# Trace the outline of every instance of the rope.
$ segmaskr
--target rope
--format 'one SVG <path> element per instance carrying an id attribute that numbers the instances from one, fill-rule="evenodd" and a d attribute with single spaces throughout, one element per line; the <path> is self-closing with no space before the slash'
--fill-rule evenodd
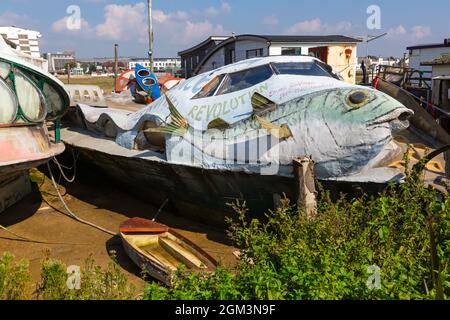
<path id="1" fill-rule="evenodd" d="M 77 168 L 77 164 L 78 158 L 75 158 L 75 155 L 73 150 L 72 149 L 72 154 L 74 162 L 73 161 L 73 166 L 69 168 L 60 164 L 56 157 L 55 157 L 52 159 L 53 161 L 58 167 L 62 176 L 68 183 L 72 183 L 74 182 L 76 178 Z M 67 170 L 72 170 L 73 168 L 74 174 L 73 172 L 73 177 L 69 179 L 64 172 L 63 168 L 64 168 Z"/>
<path id="2" fill-rule="evenodd" d="M 161 213 L 162 211 L 168 203 L 170 199 L 168 198 L 167 198 L 159 209 L 158 211 L 152 220 L 152 221 L 156 221 L 156 220 Z"/>
<path id="3" fill-rule="evenodd" d="M 54 177 L 49 163 L 47 163 L 47 165 L 51 179 L 53 185 L 57 193 L 58 197 L 69 215 L 71 217 L 75 220 L 81 223 L 92 227 L 103 232 L 114 236 L 118 234 L 116 233 L 106 229 L 87 221 L 80 218 L 71 211 L 61 195 L 61 194 L 57 185 Z"/>

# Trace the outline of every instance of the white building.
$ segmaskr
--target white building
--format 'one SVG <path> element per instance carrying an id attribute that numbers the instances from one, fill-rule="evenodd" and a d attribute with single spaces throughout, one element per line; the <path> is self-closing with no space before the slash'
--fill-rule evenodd
<path id="1" fill-rule="evenodd" d="M 176 71 L 180 69 L 181 67 L 181 59 L 177 58 L 155 58 L 154 61 L 154 68 L 155 72 L 163 72 Z M 147 68 L 150 68 L 150 63 L 149 59 L 140 59 L 136 60 L 131 60 L 129 63 L 129 69 L 135 69 L 137 63 Z"/>
<path id="2" fill-rule="evenodd" d="M 18 28 L 14 27 L 0 27 L 0 35 L 7 39 L 16 45 L 19 50 L 24 53 L 30 55 L 35 58 L 40 58 L 39 38 L 41 38 L 41 34 L 39 32 L 31 30 Z"/>
<path id="3" fill-rule="evenodd" d="M 372 68 L 373 70 L 377 70 L 381 66 L 400 66 L 403 60 L 399 58 L 391 57 L 378 57 L 371 56 L 367 57 L 359 57 L 358 59 L 357 70 L 361 70 L 361 65 L 363 60 L 364 61 L 367 68 Z"/>
<path id="4" fill-rule="evenodd" d="M 48 71 L 51 73 L 59 73 L 65 71 L 65 70 L 67 63 L 74 62 L 76 61 L 75 54 L 75 52 L 69 51 L 65 51 L 67 52 L 47 53 L 44 54 L 44 58 L 48 60 L 48 66 L 49 64 Z"/>
<path id="5" fill-rule="evenodd" d="M 432 71 L 432 66 L 428 65 L 422 65 L 426 62 L 432 61 L 440 56 L 450 55 L 450 39 L 446 39 L 441 43 L 420 45 L 408 47 L 409 52 L 410 56 L 410 68 L 422 71 Z"/>
<path id="6" fill-rule="evenodd" d="M 431 61 L 421 63 L 422 66 L 427 66 L 432 68 L 432 76 L 433 78 L 440 77 L 450 77 L 450 55 L 443 55 L 445 56 L 440 56 Z"/>

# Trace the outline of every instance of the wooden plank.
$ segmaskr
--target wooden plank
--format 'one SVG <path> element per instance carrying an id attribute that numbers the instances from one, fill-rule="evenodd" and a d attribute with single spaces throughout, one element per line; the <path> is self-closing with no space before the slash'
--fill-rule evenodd
<path id="1" fill-rule="evenodd" d="M 314 164 L 313 160 L 309 157 L 305 157 L 303 158 L 295 159 L 293 163 L 294 167 L 294 172 L 298 195 L 297 205 L 299 209 L 305 212 L 308 220 L 313 220 L 317 213 L 317 207 L 315 182 L 314 169 Z"/>

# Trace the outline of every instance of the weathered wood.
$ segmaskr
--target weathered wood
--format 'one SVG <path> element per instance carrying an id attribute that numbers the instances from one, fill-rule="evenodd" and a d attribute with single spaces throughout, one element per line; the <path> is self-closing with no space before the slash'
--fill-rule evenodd
<path id="1" fill-rule="evenodd" d="M 184 264 L 192 271 L 196 272 L 200 271 L 213 272 L 218 264 L 209 254 L 195 244 L 173 230 L 164 225 L 152 221 L 139 218 L 133 218 L 121 224 L 120 229 L 120 234 L 125 252 L 135 263 L 139 267 L 144 267 L 149 274 L 156 279 L 166 284 L 170 284 L 178 265 Z"/>
<path id="2" fill-rule="evenodd" d="M 0 213 L 21 200 L 26 196 L 32 192 L 29 176 L 27 171 L 24 171 L 16 173 L 12 173 L 8 175 L 0 175 Z"/>
<path id="3" fill-rule="evenodd" d="M 313 160 L 309 157 L 305 157 L 303 158 L 298 158 L 293 161 L 294 172 L 297 190 L 298 193 L 297 198 L 297 207 L 305 213 L 308 220 L 314 219 L 317 213 L 317 193 L 315 185 L 314 166 Z"/>

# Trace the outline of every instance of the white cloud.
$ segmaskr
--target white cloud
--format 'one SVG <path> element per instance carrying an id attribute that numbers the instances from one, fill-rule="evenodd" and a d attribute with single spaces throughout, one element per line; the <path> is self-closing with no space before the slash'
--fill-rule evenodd
<path id="1" fill-rule="evenodd" d="M 231 5 L 227 2 L 222 2 L 221 6 L 221 10 L 225 13 L 231 13 L 232 9 Z"/>
<path id="2" fill-rule="evenodd" d="M 268 16 L 263 19 L 264 24 L 271 26 L 275 26 L 279 24 L 279 20 L 276 16 L 272 15 L 270 16 Z"/>
<path id="3" fill-rule="evenodd" d="M 186 20 L 190 18 L 190 16 L 187 12 L 183 11 L 176 11 L 176 12 L 172 14 L 176 19 L 182 20 Z"/>
<path id="4" fill-rule="evenodd" d="M 174 44 L 186 45 L 202 39 L 212 34 L 226 34 L 231 33 L 224 30 L 223 26 L 214 24 L 207 19 L 200 21 L 192 21 L 190 14 L 184 11 L 166 12 L 159 10 L 154 10 L 153 15 L 156 41 Z M 95 27 L 95 32 L 98 37 L 117 41 L 122 40 L 136 40 L 142 43 L 147 43 L 148 39 L 146 5 L 142 2 L 134 5 L 109 5 L 105 6 L 104 22 Z M 215 12 L 210 9 L 210 14 Z"/>
<path id="5" fill-rule="evenodd" d="M 208 18 L 213 18 L 221 14 L 227 14 L 231 13 L 232 9 L 231 5 L 227 2 L 222 2 L 220 6 L 221 7 L 217 7 L 211 6 L 207 8 L 203 11 L 203 15 Z"/>
<path id="6" fill-rule="evenodd" d="M 404 35 L 408 32 L 407 31 L 404 26 L 400 25 L 398 27 L 392 28 L 388 30 L 388 37 L 391 38 L 396 38 L 400 36 Z"/>
<path id="7" fill-rule="evenodd" d="M 423 26 L 417 25 L 419 26 L 414 26 L 412 29 L 412 34 L 413 38 L 417 39 L 421 39 L 431 35 L 431 28 L 427 26 Z"/>
<path id="8" fill-rule="evenodd" d="M 80 28 L 78 29 L 74 29 L 67 26 L 70 26 L 70 21 L 68 24 L 69 17 L 65 17 L 57 21 L 52 24 L 52 30 L 57 33 L 68 32 L 75 34 L 81 34 L 86 37 L 92 36 L 92 30 L 88 22 L 85 20 L 81 18 L 80 24 Z"/>
<path id="9" fill-rule="evenodd" d="M 231 32 L 226 30 L 222 25 L 214 23 L 206 16 L 204 11 L 199 15 L 191 14 L 184 11 L 180 11 L 168 12 L 160 10 L 153 10 L 153 16 L 155 40 L 155 49 L 166 47 L 172 47 L 176 50 L 186 47 L 206 38 L 211 35 L 222 35 L 231 34 Z M 103 22 L 95 26 L 89 26 L 88 22 L 83 20 L 82 25 L 83 32 L 72 34 L 85 39 L 87 33 L 91 37 L 100 40 L 114 41 L 120 43 L 120 41 L 131 41 L 142 44 L 147 45 L 148 41 L 148 20 L 146 6 L 145 2 L 141 2 L 133 5 L 125 5 L 109 4 L 104 7 L 104 17 Z M 65 32 L 67 17 L 56 21 L 53 25 L 53 31 L 58 32 Z M 232 10 L 224 1 L 222 7 L 213 9 L 223 12 Z M 210 14 L 215 13 L 211 9 Z"/>
<path id="10" fill-rule="evenodd" d="M 183 38 L 176 37 L 171 39 L 173 44 L 179 43 L 185 45 L 191 44 L 198 40 L 202 40 L 207 37 L 213 35 L 221 35 L 230 34 L 231 32 L 225 30 L 222 25 L 213 25 L 210 21 L 196 22 L 192 22 L 188 21 L 182 26 L 183 30 Z"/>
<path id="11" fill-rule="evenodd" d="M 112 40 L 130 40 L 136 38 L 136 37 L 141 38 L 145 32 L 147 24 L 147 20 L 145 15 L 146 7 L 144 3 L 138 3 L 135 5 L 119 5 L 113 4 L 105 6 L 104 13 L 105 21 L 95 27 L 96 35 L 99 37 Z M 160 17 L 163 21 L 168 18 L 162 15 Z"/>
<path id="12" fill-rule="evenodd" d="M 210 7 L 206 9 L 205 9 L 204 13 L 206 17 L 211 18 L 216 16 L 220 14 L 220 11 L 214 7 L 210 6 L 212 7 Z"/>
<path id="13" fill-rule="evenodd" d="M 402 25 L 399 25 L 399 26 L 392 28 L 388 30 L 388 38 L 392 39 L 393 40 L 397 40 L 402 38 L 407 39 L 410 41 L 415 40 L 419 40 L 426 37 L 431 35 L 431 28 L 427 26 L 415 26 L 408 30 Z"/>
<path id="14" fill-rule="evenodd" d="M 323 22 L 318 18 L 309 20 L 299 22 L 287 28 L 285 31 L 288 34 L 309 34 L 313 33 L 317 34 L 330 33 L 334 33 L 347 32 L 351 30 L 352 26 L 351 22 L 347 21 L 341 21 L 333 25 L 328 24 Z"/>

